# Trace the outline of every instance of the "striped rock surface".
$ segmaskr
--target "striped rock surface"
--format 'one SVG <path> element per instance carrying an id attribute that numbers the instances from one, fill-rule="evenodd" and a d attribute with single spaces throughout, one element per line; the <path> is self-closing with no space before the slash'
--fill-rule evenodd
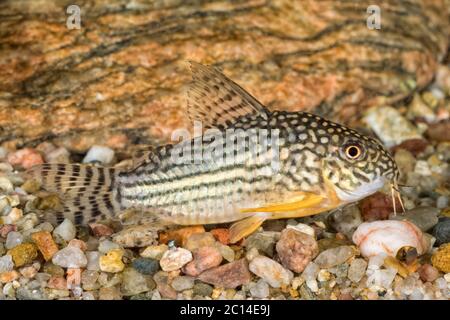
<path id="1" fill-rule="evenodd" d="M 69 30 L 66 26 L 66 9 L 73 1 L 9 1 L 0 3 L 0 145 L 12 148 L 36 145 L 45 140 L 51 140 L 74 151 L 83 152 L 93 144 L 105 144 L 117 149 L 129 149 L 132 144 L 157 144 L 168 141 L 174 128 L 189 126 L 184 110 L 185 98 L 181 91 L 190 78 L 188 70 L 182 62 L 188 60 L 216 65 L 270 108 L 280 110 L 309 110 L 346 121 L 368 106 L 399 101 L 425 85 L 432 79 L 438 62 L 446 53 L 449 35 L 449 0 L 378 1 L 381 11 L 381 30 L 367 29 L 367 9 L 371 1 L 262 0 L 238 1 L 184 1 L 179 0 L 143 2 L 86 0 L 77 2 L 81 9 L 81 29 Z"/>

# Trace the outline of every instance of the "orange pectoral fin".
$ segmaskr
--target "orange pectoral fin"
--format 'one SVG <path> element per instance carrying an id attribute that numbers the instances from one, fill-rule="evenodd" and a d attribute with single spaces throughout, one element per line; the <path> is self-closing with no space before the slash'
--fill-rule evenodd
<path id="1" fill-rule="evenodd" d="M 316 194 L 312 193 L 300 192 L 284 202 L 280 203 L 276 203 L 268 204 L 262 207 L 241 209 L 241 213 L 256 212 L 277 212 L 292 211 L 300 209 L 309 208 L 314 208 L 320 205 L 326 198 L 321 195 Z"/>

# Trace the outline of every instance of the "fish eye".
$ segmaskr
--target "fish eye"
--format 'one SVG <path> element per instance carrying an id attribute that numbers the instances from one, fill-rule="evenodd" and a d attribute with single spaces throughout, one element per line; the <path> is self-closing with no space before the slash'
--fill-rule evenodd
<path id="1" fill-rule="evenodd" d="M 363 150 L 362 151 L 362 147 L 358 144 L 354 143 L 351 143 L 344 146 L 344 153 L 346 157 L 352 160 L 358 159 L 361 155 Z"/>

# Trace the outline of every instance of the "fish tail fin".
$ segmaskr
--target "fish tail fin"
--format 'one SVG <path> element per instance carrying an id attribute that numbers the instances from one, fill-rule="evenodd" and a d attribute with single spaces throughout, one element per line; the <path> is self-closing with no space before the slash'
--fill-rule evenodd
<path id="1" fill-rule="evenodd" d="M 82 225 L 111 218 L 115 216 L 122 210 L 117 185 L 117 177 L 119 170 L 112 168 L 98 167 L 90 165 L 76 164 L 44 164 L 35 166 L 30 169 L 27 174 L 41 183 L 43 189 L 53 193 L 58 194 L 62 202 L 61 208 L 57 209 L 53 212 L 44 213 L 44 219 L 53 223 L 58 223 L 67 218 L 71 220 L 77 225 Z"/>

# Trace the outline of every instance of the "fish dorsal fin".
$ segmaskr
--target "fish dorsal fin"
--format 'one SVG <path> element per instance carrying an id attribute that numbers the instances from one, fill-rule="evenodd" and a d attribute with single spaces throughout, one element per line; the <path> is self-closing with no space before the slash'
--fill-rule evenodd
<path id="1" fill-rule="evenodd" d="M 227 77 L 217 69 L 213 67 L 190 61 L 189 63 L 192 73 L 193 78 L 187 93 L 188 100 L 187 104 L 188 112 L 191 121 L 200 121 L 204 129 L 216 127 L 227 127 L 239 118 L 248 115 L 261 115 L 267 118 L 268 111 L 262 104 L 232 80 Z"/>

